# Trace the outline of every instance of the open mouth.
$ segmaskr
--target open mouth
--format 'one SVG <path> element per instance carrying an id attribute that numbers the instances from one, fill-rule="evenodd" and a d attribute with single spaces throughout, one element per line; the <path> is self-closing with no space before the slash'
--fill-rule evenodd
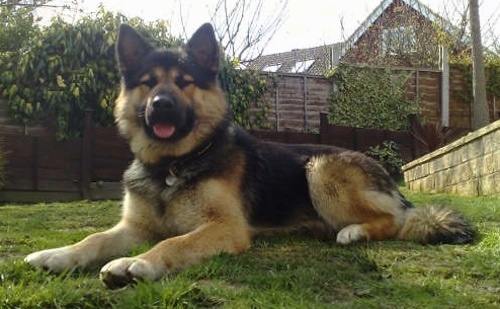
<path id="1" fill-rule="evenodd" d="M 176 126 L 170 123 L 157 123 L 152 126 L 153 132 L 155 136 L 161 139 L 168 139 L 170 138 L 175 134 L 176 130 Z"/>
<path id="2" fill-rule="evenodd" d="M 159 141 L 168 142 L 174 142 L 186 136 L 193 128 L 195 118 L 194 113 L 191 109 L 180 110 L 179 109 L 169 112 L 154 112 L 150 113 L 146 112 L 143 125 L 146 132 L 150 137 Z"/>
<path id="3" fill-rule="evenodd" d="M 181 102 L 165 95 L 161 96 L 157 95 L 150 104 L 144 104 L 142 112 L 144 129 L 151 138 L 164 142 L 174 142 L 186 136 L 193 128 L 195 118 L 193 110 Z"/>

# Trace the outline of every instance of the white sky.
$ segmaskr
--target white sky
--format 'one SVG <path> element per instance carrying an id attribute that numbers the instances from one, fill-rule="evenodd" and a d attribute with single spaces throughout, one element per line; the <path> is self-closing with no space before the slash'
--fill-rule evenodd
<path id="1" fill-rule="evenodd" d="M 285 21 L 264 50 L 265 54 L 288 51 L 293 49 L 319 46 L 342 41 L 351 35 L 382 0 L 289 0 L 285 16 Z M 192 33 L 203 23 L 209 21 L 210 13 L 218 0 L 143 0 L 135 1 L 113 0 L 83 0 L 83 8 L 86 13 L 94 12 L 101 2 L 108 10 L 120 12 L 129 17 L 138 16 L 145 20 L 165 19 L 171 22 L 171 33 L 183 36 L 179 15 L 181 8 L 188 35 Z M 480 17 L 483 29 L 494 29 L 496 37 L 500 37 L 500 0 L 480 0 Z M 419 0 L 438 14 L 447 17 L 446 11 L 450 12 L 457 11 L 452 8 L 450 3 L 458 3 L 459 10 L 464 10 L 467 0 L 447 0 L 443 1 L 429 0 Z M 264 9 L 271 15 L 276 8 L 278 0 L 264 0 Z M 488 37 L 483 37 L 483 41 L 488 41 Z M 341 29 L 341 19 L 343 23 L 344 29 Z"/>

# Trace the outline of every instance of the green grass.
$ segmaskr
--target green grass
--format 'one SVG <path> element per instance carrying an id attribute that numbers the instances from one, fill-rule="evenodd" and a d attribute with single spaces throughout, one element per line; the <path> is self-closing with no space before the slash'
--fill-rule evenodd
<path id="1" fill-rule="evenodd" d="M 447 195 L 426 195 L 404 191 L 405 195 L 417 203 L 442 203 L 465 213 L 480 231 L 476 244 L 461 246 L 425 246 L 397 241 L 381 242 L 344 247 L 328 242 L 313 240 L 300 235 L 255 239 L 251 250 L 237 256 L 221 255 L 154 283 L 142 283 L 116 291 L 107 290 L 98 279 L 98 270 L 76 271 L 58 275 L 33 269 L 22 262 L 24 256 L 33 251 L 72 243 L 91 233 L 110 227 L 119 219 L 119 202 L 83 202 L 0 206 L 0 308 L 206 308 L 210 307 L 229 308 L 441 308 L 498 308 L 500 304 L 500 197 L 459 197 Z"/>

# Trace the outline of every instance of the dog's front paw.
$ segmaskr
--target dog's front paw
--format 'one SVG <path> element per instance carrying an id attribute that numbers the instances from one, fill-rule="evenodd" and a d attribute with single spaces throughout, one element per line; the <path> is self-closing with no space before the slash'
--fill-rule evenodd
<path id="1" fill-rule="evenodd" d="M 28 263 L 34 267 L 48 270 L 59 273 L 77 266 L 77 261 L 72 258 L 71 250 L 67 247 L 60 247 L 62 248 L 57 248 L 40 251 L 32 253 L 25 257 L 24 261 Z"/>
<path id="2" fill-rule="evenodd" d="M 361 225 L 356 224 L 352 224 L 342 229 L 337 235 L 337 243 L 344 245 L 346 245 L 363 240 L 367 239 L 368 237 L 367 233 L 366 232 Z"/>
<path id="3" fill-rule="evenodd" d="M 155 268 L 153 264 L 149 261 L 138 257 L 134 257 L 130 258 L 122 258 L 114 260 L 103 266 L 100 272 L 100 278 L 107 287 L 111 289 L 121 288 L 130 283 L 133 283 L 137 281 L 151 280 L 155 280 L 162 276 L 164 272 Z"/>

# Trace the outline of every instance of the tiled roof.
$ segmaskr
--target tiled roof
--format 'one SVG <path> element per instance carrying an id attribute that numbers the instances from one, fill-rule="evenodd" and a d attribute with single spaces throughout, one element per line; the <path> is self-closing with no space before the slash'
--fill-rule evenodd
<path id="1" fill-rule="evenodd" d="M 265 55 L 259 57 L 249 64 L 248 67 L 257 70 L 285 73 L 299 73 L 311 75 L 323 75 L 325 71 L 337 64 L 340 57 L 342 47 L 342 43 L 336 43 L 317 47 L 301 49 L 297 49 L 287 52 Z"/>

